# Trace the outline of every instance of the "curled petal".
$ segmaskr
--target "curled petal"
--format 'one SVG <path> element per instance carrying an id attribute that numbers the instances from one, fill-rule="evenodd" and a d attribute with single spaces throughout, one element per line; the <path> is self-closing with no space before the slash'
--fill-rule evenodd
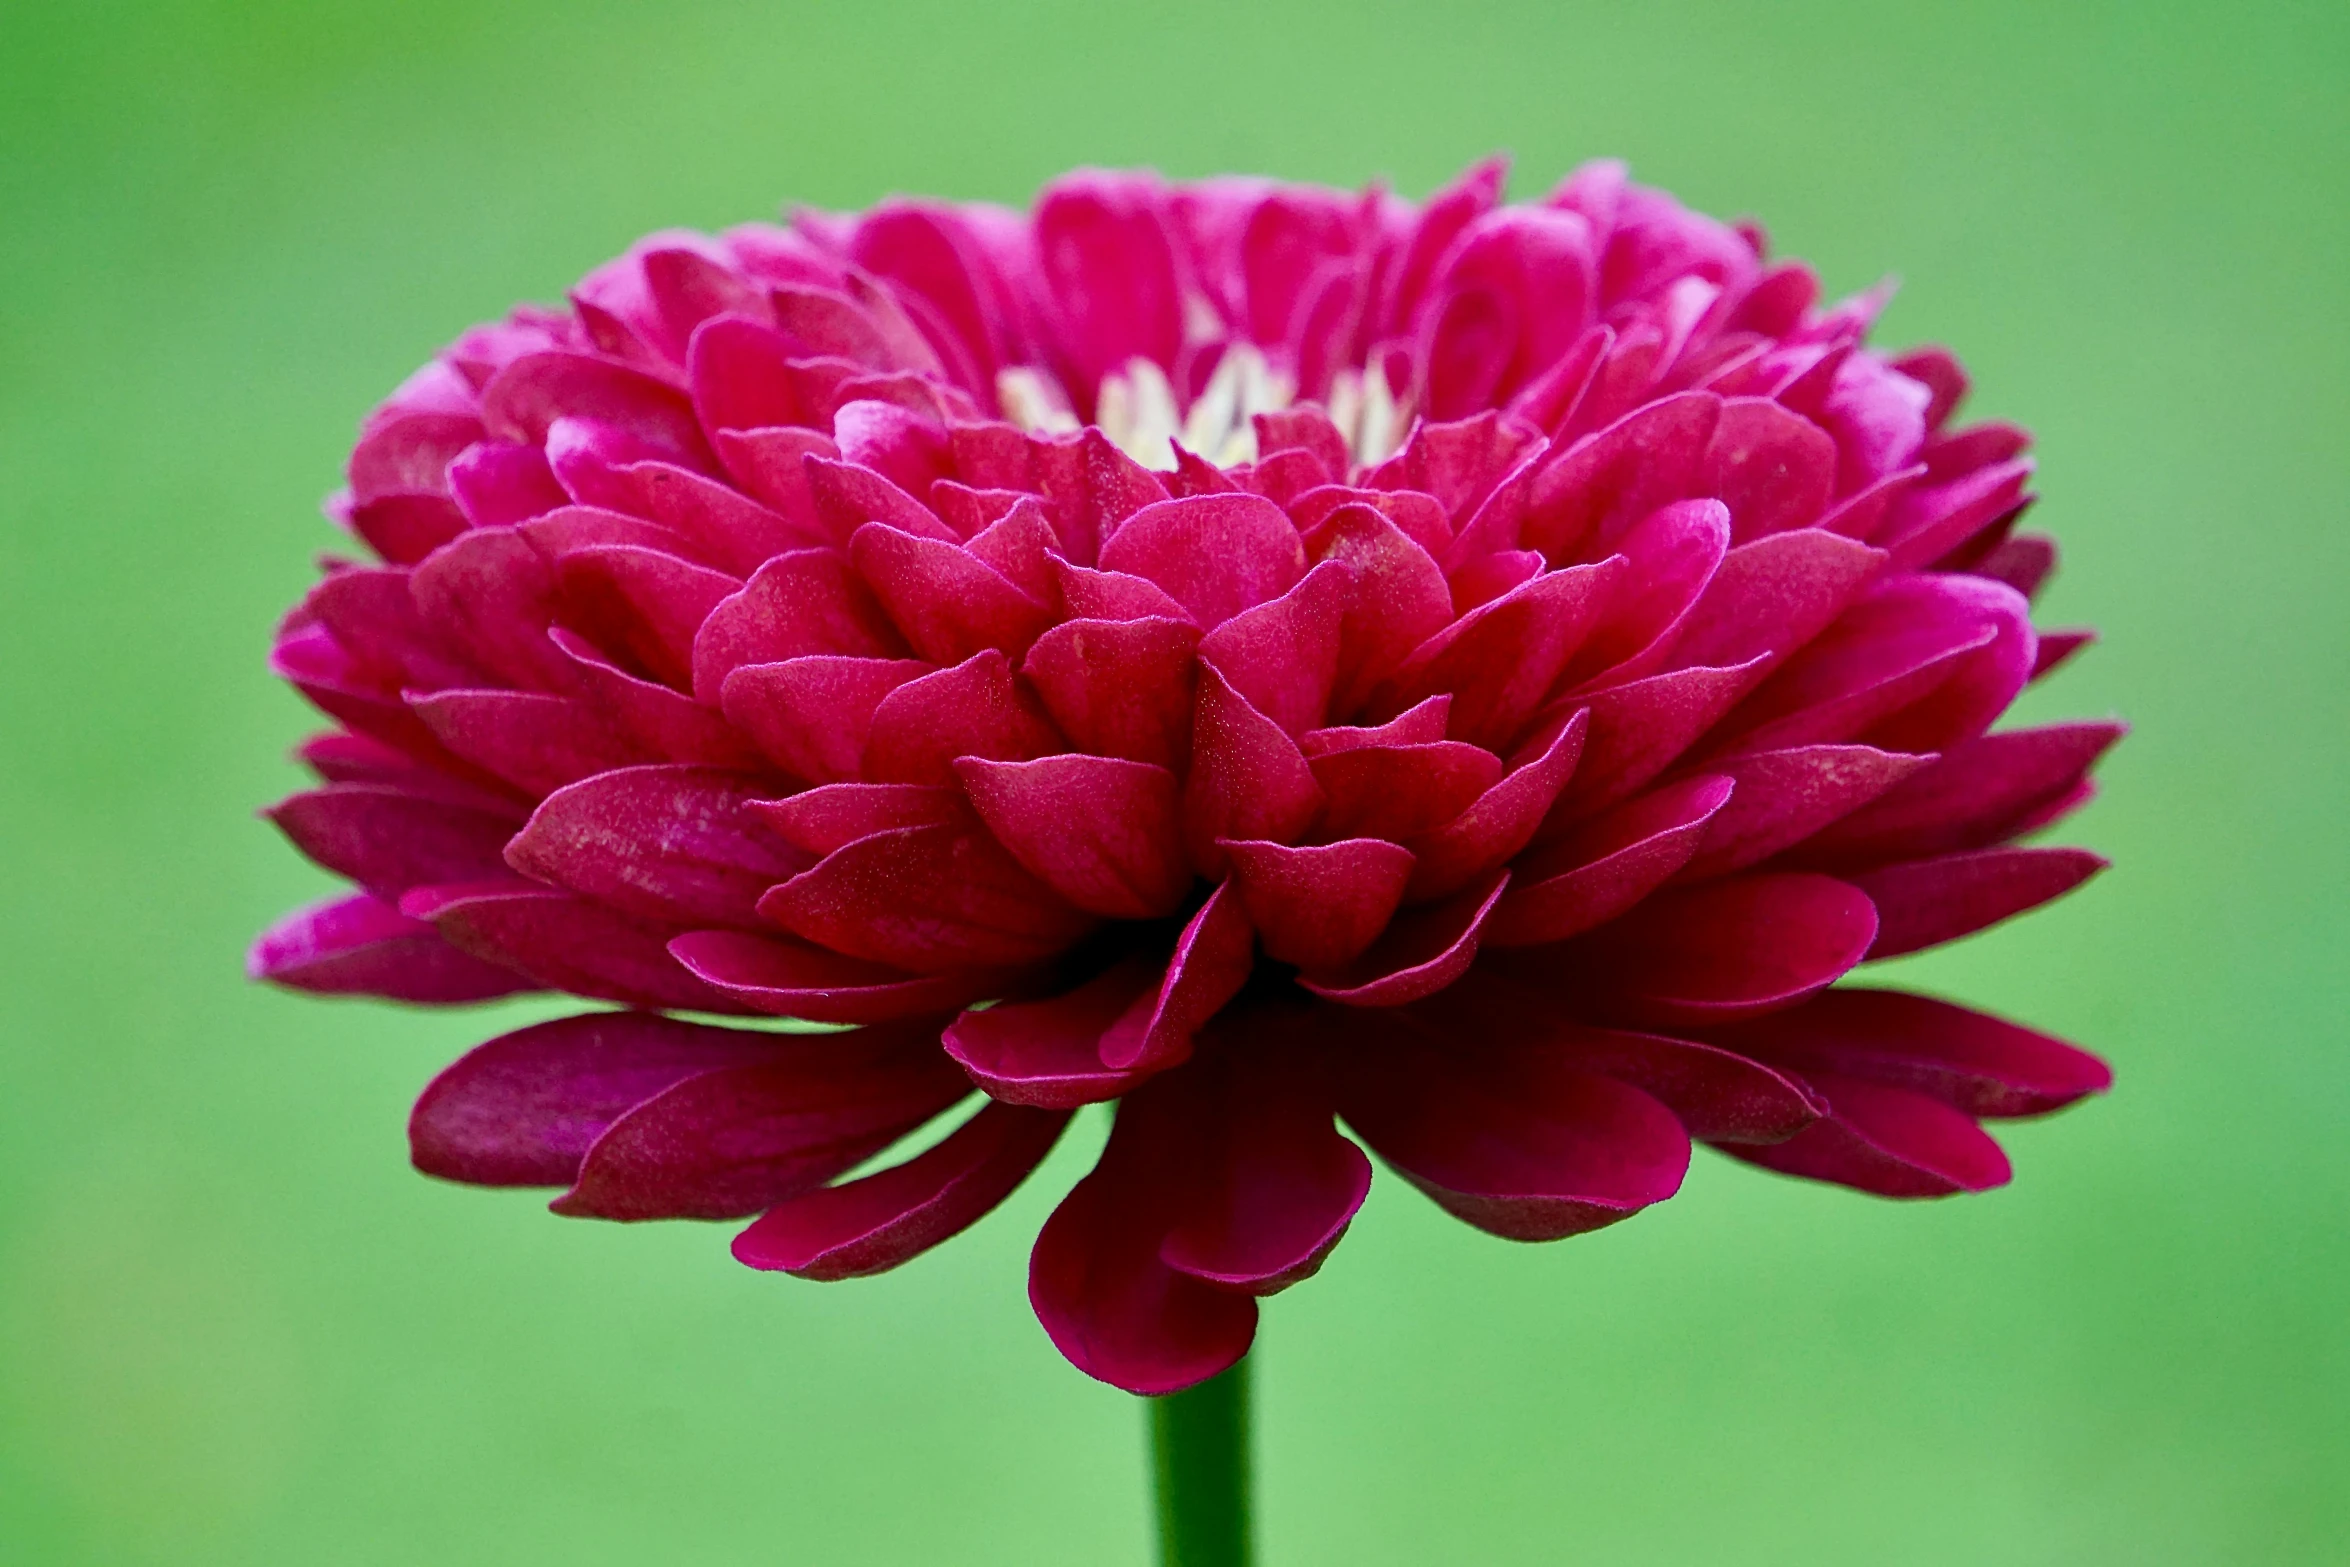
<path id="1" fill-rule="evenodd" d="M 507 813 L 449 802 L 393 785 L 355 783 L 330 785 L 291 796 L 264 813 L 309 859 L 370 889 L 393 897 L 420 884 L 477 879 L 503 870 L 502 852 L 518 824 Z"/>
<path id="2" fill-rule="evenodd" d="M 732 931 L 704 930 L 675 937 L 668 950 L 696 978 L 751 1008 L 766 1014 L 823 1023 L 864 1024 L 949 1012 L 1005 991 L 1016 977 L 1003 970 L 974 970 L 938 975 L 918 975 L 799 942 Z"/>
<path id="3" fill-rule="evenodd" d="M 1339 1105 L 1346 1122 L 1378 1153 L 1455 1217 L 1508 1240 L 1554 1240 L 1611 1224 L 1676 1193 L 1687 1168 L 1689 1139 L 1670 1111 L 1649 1096 L 1615 1079 L 1522 1054 L 1487 1061 L 1437 1050 L 1407 1032 L 1388 1030 L 1342 1058 Z"/>
<path id="4" fill-rule="evenodd" d="M 824 1281 L 870 1276 L 897 1267 L 968 1228 L 991 1211 L 1043 1161 L 1067 1124 L 1069 1114 L 991 1102 L 942 1143 L 909 1161 L 844 1184 L 811 1191 L 773 1207 L 734 1239 L 733 1254 L 746 1265 Z"/>
<path id="5" fill-rule="evenodd" d="M 1023 865 L 1079 909 L 1112 918 L 1149 919 L 1175 912 L 1193 880 L 1182 850 L 1179 783 L 1164 767 L 1103 757 L 1068 755 L 1023 762 L 998 762 L 968 756 L 956 761 L 955 771 L 989 829 Z"/>
<path id="6" fill-rule="evenodd" d="M 1361 954 L 1381 933 L 1399 905 L 1414 862 L 1410 851 L 1383 839 L 1357 838 L 1308 848 L 1270 842 L 1228 839 L 1220 840 L 1230 857 L 1234 882 L 1270 957 L 1311 970 L 1336 970 Z"/>
<path id="7" fill-rule="evenodd" d="M 2002 1149 L 1968 1115 L 1922 1093 L 1816 1070 L 1805 1078 L 1832 1106 L 1829 1115 L 1789 1140 L 1772 1146 L 1724 1146 L 1724 1152 L 1781 1173 L 1848 1186 L 1879 1196 L 1902 1198 L 1936 1197 L 1994 1188 L 2007 1182 L 2012 1171 Z"/>
<path id="8" fill-rule="evenodd" d="M 1056 725 L 1084 752 L 1183 771 L 1190 757 L 1193 714 L 1194 650 L 1200 638 L 1195 626 L 1160 616 L 1129 620 L 1071 619 L 1039 638 L 1024 660 L 1023 673 L 1039 694 Z"/>
<path id="9" fill-rule="evenodd" d="M 1368 948 L 1344 964 L 1303 973 L 1298 980 L 1303 988 L 1332 1001 L 1355 1006 L 1398 1006 L 1444 989 L 1465 973 L 1477 955 L 1480 938 L 1510 881 L 1508 871 L 1494 871 L 1440 902 L 1407 911 L 1393 920 Z"/>
<path id="10" fill-rule="evenodd" d="M 1734 781 L 1724 776 L 1704 774 L 1656 789 L 1587 821 L 1565 837 L 1541 848 L 1515 865 L 1513 886 L 1496 911 L 1488 937 L 1497 946 L 1531 946 L 1565 940 L 1597 927 L 1629 910 L 1691 862 L 1713 821 L 1734 796 Z"/>
<path id="11" fill-rule="evenodd" d="M 1258 1310 L 1250 1296 L 1210 1284 L 1170 1266 L 1160 1254 L 1179 1199 L 1180 1123 L 1136 1094 L 1122 1104 L 1108 1147 L 1094 1170 L 1062 1201 L 1040 1232 L 1030 1262 L 1030 1299 L 1041 1324 L 1061 1352 L 1083 1372 L 1133 1393 L 1156 1396 L 1188 1387 L 1226 1368 L 1245 1354 L 1253 1338 Z"/>

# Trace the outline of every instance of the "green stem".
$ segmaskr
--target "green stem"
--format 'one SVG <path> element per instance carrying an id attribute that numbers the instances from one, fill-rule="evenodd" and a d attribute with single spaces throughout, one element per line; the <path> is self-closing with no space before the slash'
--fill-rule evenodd
<path id="1" fill-rule="evenodd" d="M 1249 1363 L 1245 1358 L 1223 1373 L 1182 1392 L 1148 1400 L 1161 1567 L 1247 1567 L 1252 1562 L 1249 1427 Z"/>

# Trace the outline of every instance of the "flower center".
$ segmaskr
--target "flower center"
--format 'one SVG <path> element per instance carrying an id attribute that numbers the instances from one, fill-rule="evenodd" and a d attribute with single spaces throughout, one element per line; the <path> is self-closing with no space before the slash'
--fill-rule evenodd
<path id="1" fill-rule="evenodd" d="M 1095 423 L 1112 443 L 1143 466 L 1163 473 L 1176 470 L 1176 445 L 1223 469 L 1255 461 L 1259 455 L 1253 420 L 1257 414 L 1285 411 L 1296 402 L 1295 378 L 1273 366 L 1255 344 L 1235 341 L 1226 347 L 1200 393 L 1184 408 L 1166 374 L 1154 361 L 1138 357 L 1103 378 L 1098 390 Z M 1407 420 L 1377 363 L 1336 373 L 1326 411 L 1358 465 L 1383 462 L 1400 444 Z M 1081 428 L 1056 377 L 1034 366 L 1014 366 L 998 372 L 997 395 L 1009 421 L 1030 434 L 1069 433 Z"/>

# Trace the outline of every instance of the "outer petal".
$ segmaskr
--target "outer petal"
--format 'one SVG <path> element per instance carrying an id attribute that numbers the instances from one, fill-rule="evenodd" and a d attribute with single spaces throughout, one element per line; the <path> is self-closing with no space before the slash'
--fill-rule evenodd
<path id="1" fill-rule="evenodd" d="M 1688 1161 L 1688 1138 L 1670 1112 L 1647 1095 L 1612 1079 L 1529 1058 L 1480 1062 L 1473 1056 L 1454 1057 L 1393 1029 L 1345 1058 L 1340 1090 L 1342 1115 L 1370 1146 L 1449 1212 L 1490 1233 L 1517 1240 L 1553 1240 L 1613 1223 L 1677 1192 Z"/>
<path id="2" fill-rule="evenodd" d="M 934 1048 L 905 1049 L 921 1031 L 909 1024 L 894 1038 L 867 1040 L 884 1026 L 847 1035 L 788 1036 L 774 1044 L 766 1060 L 707 1071 L 684 1079 L 622 1114 L 588 1147 L 573 1185 L 550 1205 L 561 1215 L 622 1220 L 745 1217 L 822 1184 L 963 1098 L 968 1084 Z"/>
<path id="3" fill-rule="evenodd" d="M 771 835 L 746 804 L 765 790 L 754 780 L 702 767 L 647 766 L 603 773 L 549 795 L 507 850 L 507 860 L 519 871 L 649 919 L 756 926 L 756 903 L 768 887 L 798 873 L 809 863 Z"/>
<path id="4" fill-rule="evenodd" d="M 1247 1352 L 1258 1315 L 1250 1297 L 1209 1285 L 1168 1265 L 1160 1256 L 1177 1193 L 1168 1189 L 1180 1164 L 1179 1142 L 1144 1092 L 1125 1101 L 1100 1164 L 1063 1201 L 1041 1230 L 1031 1259 L 1030 1298 L 1040 1322 L 1061 1352 L 1083 1372 L 1131 1392 L 1153 1396 L 1175 1391 L 1220 1372 Z"/>
<path id="5" fill-rule="evenodd" d="M 1809 1074 L 1824 1071 L 1924 1093 L 1972 1116 L 2005 1118 L 2045 1114 L 2110 1086 L 2112 1072 L 2097 1058 L 2043 1034 L 1950 1003 L 1902 991 L 1853 987 L 1828 990 L 1798 1008 L 1735 1026 L 1710 1036 L 1729 1049 Z"/>
<path id="6" fill-rule="evenodd" d="M 810 1192 L 777 1205 L 735 1238 L 732 1252 L 745 1265 L 826 1281 L 877 1274 L 898 1266 L 970 1227 L 1007 1197 L 1048 1154 L 1068 1122 L 1068 1114 L 990 1102 L 946 1140 L 912 1160 L 847 1183 Z"/>
<path id="7" fill-rule="evenodd" d="M 486 962 L 449 945 L 431 926 L 405 917 L 391 906 L 363 893 L 321 901 L 287 914 L 255 941 L 246 958 L 250 977 L 298 990 L 331 995 L 360 994 L 426 1004 L 465 1004 L 536 988 L 531 981 L 509 968 Z"/>
<path id="8" fill-rule="evenodd" d="M 2063 848 L 1994 848 L 1881 867 L 1851 877 L 1880 908 L 1880 928 L 1867 956 L 1875 960 L 1952 941 L 2062 896 L 2105 868 L 2109 862 L 2087 850 Z"/>
<path id="9" fill-rule="evenodd" d="M 488 1186 L 562 1186 L 571 1184 L 590 1145 L 624 1112 L 696 1074 L 763 1061 L 785 1046 L 774 1036 L 691 1024 L 634 1012 L 596 1012 L 544 1023 L 499 1036 L 471 1051 L 436 1077 L 417 1102 L 408 1128 L 416 1168 L 441 1178 Z"/>
<path id="10" fill-rule="evenodd" d="M 676 937 L 668 950 L 687 970 L 712 987 L 763 1013 L 825 1023 L 866 1024 L 947 1012 L 1007 991 L 1017 976 L 1006 970 L 975 970 L 939 975 L 919 975 L 843 955 L 813 945 L 732 931 L 704 930 Z"/>
<path id="11" fill-rule="evenodd" d="M 1726 1022 L 1787 1006 L 1829 983 L 1860 961 L 1877 933 L 1877 919 L 1870 901 L 1859 889 L 1826 877 L 1790 874 L 1737 878 L 1655 898 L 1579 943 L 1569 960 L 1600 1007 L 1629 1021 L 1684 1025 Z"/>
<path id="12" fill-rule="evenodd" d="M 1850 1186 L 1882 1197 L 1935 1197 L 2005 1185 L 2011 1169 L 2001 1148 L 1964 1113 L 1917 1092 L 1816 1071 L 1805 1076 L 1833 1107 L 1830 1115 L 1789 1141 L 1768 1147 L 1730 1146 L 1722 1151 L 1778 1172 Z"/>
<path id="13" fill-rule="evenodd" d="M 1218 1027 L 1237 1036 L 1235 1045 L 1191 1087 L 1198 1107 L 1187 1141 L 1199 1151 L 1173 1227 L 1159 1249 L 1162 1262 L 1207 1283 L 1256 1295 L 1270 1294 L 1312 1275 L 1339 1241 L 1370 1187 L 1370 1161 L 1334 1127 L 1334 1098 L 1320 1052 L 1298 1048 L 1299 1021 L 1285 1009 L 1263 1009 Z"/>

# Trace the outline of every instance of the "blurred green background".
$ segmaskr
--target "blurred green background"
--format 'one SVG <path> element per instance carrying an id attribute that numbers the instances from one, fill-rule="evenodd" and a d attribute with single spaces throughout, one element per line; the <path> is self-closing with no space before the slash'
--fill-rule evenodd
<path id="1" fill-rule="evenodd" d="M 528 1013 L 415 1015 L 248 989 L 238 959 L 252 930 L 323 883 L 249 813 L 295 783 L 281 755 L 308 719 L 261 668 L 268 628 L 331 537 L 315 510 L 366 407 L 465 323 L 562 288 L 641 231 L 919 191 L 1015 200 L 1078 161 L 1431 187 L 1492 147 L 1516 154 L 1520 195 L 1605 152 L 1711 211 L 1756 214 L 1841 291 L 1903 273 L 1886 337 L 1956 344 L 1978 377 L 1975 407 L 2040 431 L 2046 525 L 2068 550 L 2048 611 L 2108 640 L 2025 706 L 2034 718 L 2122 711 L 2138 725 L 2080 833 L 2119 867 L 2072 901 L 1919 965 L 1912 976 L 2085 1041 L 2118 1065 L 2113 1097 L 2011 1137 L 2018 1183 L 1991 1197 L 1900 1207 L 1699 1159 L 1681 1199 L 1600 1236 L 1533 1250 L 1477 1236 L 1387 1180 L 1319 1280 L 1271 1305 L 1259 1344 L 1268 1563 L 2306 1563 L 2350 1561 L 2350 1042 L 2345 1039 L 2350 514 L 2350 11 L 2337 3 L 1350 5 L 399 3 L 9 0 L 0 32 L 0 1558 L 12 1563 L 1141 1563 L 1148 1553 L 1139 1410 L 1061 1363 L 1024 1303 L 1026 1244 L 1099 1128 L 966 1240 L 880 1281 L 817 1287 L 737 1268 L 718 1228 L 557 1222 L 532 1197 L 437 1186 L 405 1166 L 406 1103 L 445 1059 Z"/>

